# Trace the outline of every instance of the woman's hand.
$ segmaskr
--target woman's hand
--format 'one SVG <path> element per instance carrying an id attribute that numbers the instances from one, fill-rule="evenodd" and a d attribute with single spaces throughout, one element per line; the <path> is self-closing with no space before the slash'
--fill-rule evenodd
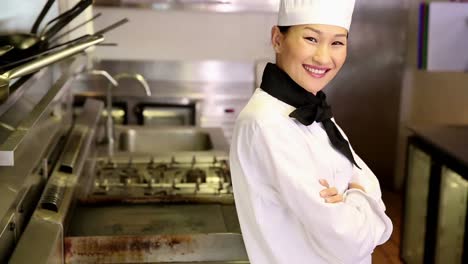
<path id="1" fill-rule="evenodd" d="M 319 182 L 322 186 L 326 187 L 325 189 L 320 192 L 320 196 L 324 199 L 326 203 L 335 203 L 342 202 L 343 200 L 343 195 L 338 193 L 338 190 L 334 187 L 330 187 L 327 181 L 323 179 L 320 179 Z"/>
<path id="2" fill-rule="evenodd" d="M 335 203 L 342 202 L 343 200 L 343 195 L 338 193 L 338 190 L 334 187 L 330 187 L 327 181 L 323 179 L 320 179 L 319 182 L 322 186 L 326 187 L 325 189 L 320 192 L 320 196 L 324 199 L 326 203 Z M 364 187 L 357 183 L 353 182 L 352 182 L 348 184 L 348 189 L 359 189 L 365 192 L 365 191 Z"/>

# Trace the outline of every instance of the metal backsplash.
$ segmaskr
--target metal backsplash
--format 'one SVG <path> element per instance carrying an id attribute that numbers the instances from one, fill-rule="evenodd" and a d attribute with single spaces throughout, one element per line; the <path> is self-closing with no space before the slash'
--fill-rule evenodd
<path id="1" fill-rule="evenodd" d="M 99 62 L 95 67 L 106 69 L 112 74 L 116 74 L 120 72 L 137 72 L 142 74 L 146 79 L 151 80 L 185 82 L 209 82 L 222 83 L 245 82 L 254 82 L 254 76 L 253 65 L 249 63 L 241 62 L 207 60 L 203 61 L 121 61 L 106 60 Z"/>
<path id="2" fill-rule="evenodd" d="M 141 73 L 147 80 L 153 96 L 149 97 L 142 94 L 137 82 L 119 82 L 119 86 L 113 90 L 114 102 L 123 102 L 127 111 L 127 122 L 135 125 L 142 107 L 146 107 L 142 112 L 149 111 L 162 110 L 162 105 L 169 105 L 173 107 L 179 107 L 179 110 L 186 109 L 185 106 L 193 104 L 195 109 L 194 125 L 204 127 L 221 127 L 227 140 L 230 141 L 236 117 L 249 99 L 255 87 L 254 63 L 222 61 L 111 61 L 107 60 L 94 65 L 95 68 L 108 71 L 112 75 L 123 72 Z M 76 97 L 88 97 L 103 98 L 107 84 L 104 79 L 88 78 L 74 83 L 74 90 Z"/>
<path id="3" fill-rule="evenodd" d="M 96 0 L 96 5 L 107 6 L 116 6 L 153 9 L 165 11 L 170 10 L 191 10 L 198 11 L 221 12 L 276 12 L 279 5 L 279 0 Z"/>

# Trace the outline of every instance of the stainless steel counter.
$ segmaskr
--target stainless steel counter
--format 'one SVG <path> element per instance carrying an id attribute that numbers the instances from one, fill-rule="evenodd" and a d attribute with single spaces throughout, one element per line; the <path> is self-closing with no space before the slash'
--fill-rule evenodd
<path id="1" fill-rule="evenodd" d="M 25 81 L 18 80 L 15 85 L 21 83 L 6 102 L 0 106 L 0 243 L 0 262 L 4 263 L 14 248 L 27 224 L 29 218 L 37 203 L 49 175 L 48 168 L 54 165 L 56 154 L 61 150 L 55 147 L 61 143 L 62 137 L 72 124 L 72 116 L 69 110 L 71 106 L 71 96 L 70 84 L 71 76 L 83 65 L 84 61 L 82 55 L 61 64 L 60 68 L 49 67 L 37 73 Z"/>
<path id="2" fill-rule="evenodd" d="M 40 199 L 36 200 L 37 204 L 33 213 L 10 259 L 8 263 L 27 263 L 31 262 L 31 252 L 34 252 L 34 263 L 60 263 L 63 259 L 63 245 L 64 229 L 76 202 L 76 198 L 80 193 L 82 182 L 86 182 L 82 175 L 89 170 L 89 162 L 85 162 L 87 156 L 93 156 L 94 142 L 94 134 L 103 106 L 101 102 L 89 100 L 86 105 L 85 110 L 81 116 L 77 119 L 72 129 L 71 134 L 83 131 L 83 140 L 81 144 L 76 144 L 75 137 L 68 137 L 69 140 L 64 145 L 63 151 L 57 158 L 58 166 L 53 166 L 43 191 L 41 194 Z M 63 164 L 68 164 L 68 158 L 70 153 L 79 153 L 78 160 L 71 170 L 63 170 Z M 40 239 L 41 243 L 37 243 Z"/>

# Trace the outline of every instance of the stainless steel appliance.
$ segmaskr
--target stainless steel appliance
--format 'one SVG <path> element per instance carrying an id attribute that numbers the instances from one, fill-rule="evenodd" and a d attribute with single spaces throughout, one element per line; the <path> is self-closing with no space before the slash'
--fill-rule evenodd
<path id="1" fill-rule="evenodd" d="M 100 132 L 105 123 L 102 116 L 104 102 L 88 98 L 74 118 L 72 90 L 77 83 L 76 78 L 87 63 L 86 57 L 78 57 L 59 66 L 46 68 L 27 79 L 21 79 L 12 85 L 14 92 L 0 109 L 0 262 L 19 263 L 195 263 L 248 263 L 235 208 L 227 159 L 228 145 L 220 128 L 207 128 L 184 126 L 158 126 L 118 125 L 114 126 L 115 147 L 112 157 L 108 155 L 107 144 L 99 143 Z"/>
<path id="2" fill-rule="evenodd" d="M 182 106 L 168 106 L 160 105 L 162 106 L 153 105 L 148 106 L 142 106 L 143 109 L 141 114 L 142 118 L 142 124 L 146 126 L 171 125 L 181 126 L 184 125 L 194 125 L 194 110 L 191 106 L 186 107 Z"/>
<path id="3" fill-rule="evenodd" d="M 66 140 L 64 136 L 72 124 L 71 108 L 68 102 L 71 98 L 70 87 L 73 73 L 79 70 L 83 65 L 83 57 L 76 57 L 65 62 L 56 68 L 48 67 L 31 76 L 21 78 L 12 84 L 9 91 L 14 91 L 4 103 L 0 105 L 0 244 L 0 262 L 6 262 L 17 244 L 37 204 L 45 185 L 50 175 L 50 169 L 56 165 L 58 157 Z"/>
<path id="4" fill-rule="evenodd" d="M 468 133 L 468 126 L 450 126 L 415 126 L 410 129 L 415 133 L 408 139 L 408 162 L 404 207 L 401 252 L 401 256 L 405 263 L 467 263 L 467 258 L 466 248 L 467 234 L 468 184 L 468 152 L 466 146 L 466 140 Z"/>
<path id="5" fill-rule="evenodd" d="M 124 110 L 125 114 L 125 120 L 127 124 L 161 125 L 191 125 L 199 127 L 221 127 L 228 142 L 230 142 L 236 117 L 248 101 L 255 88 L 255 64 L 246 62 L 216 61 L 109 61 L 101 61 L 96 67 L 107 71 L 112 75 L 124 72 L 136 72 L 142 74 L 147 80 L 152 93 L 149 98 L 138 86 L 138 82 L 123 79 L 113 93 L 114 106 Z M 76 104 L 81 105 L 86 98 L 104 99 L 106 82 L 99 78 L 85 78 L 76 83 L 74 87 L 75 92 Z"/>

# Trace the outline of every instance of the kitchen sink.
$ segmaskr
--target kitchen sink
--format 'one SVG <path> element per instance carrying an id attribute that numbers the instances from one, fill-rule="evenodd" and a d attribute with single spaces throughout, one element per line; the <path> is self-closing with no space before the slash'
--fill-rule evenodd
<path id="1" fill-rule="evenodd" d="M 116 126 L 115 129 L 117 151 L 123 152 L 142 153 L 162 153 L 184 151 L 223 151 L 228 152 L 228 145 L 224 136 L 221 128 L 178 127 L 156 127 L 134 126 Z"/>

